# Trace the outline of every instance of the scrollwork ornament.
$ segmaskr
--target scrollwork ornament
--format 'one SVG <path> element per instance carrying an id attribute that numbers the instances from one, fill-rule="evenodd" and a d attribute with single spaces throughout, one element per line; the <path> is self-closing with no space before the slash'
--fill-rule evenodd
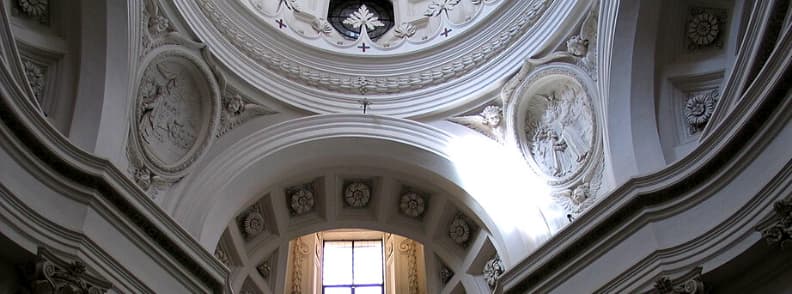
<path id="1" fill-rule="evenodd" d="M 453 271 L 452 271 L 447 267 L 443 265 L 440 270 L 440 277 L 442 284 L 447 284 L 454 275 Z"/>
<path id="2" fill-rule="evenodd" d="M 370 188 L 366 184 L 359 182 L 354 182 L 347 185 L 344 192 L 344 198 L 346 203 L 350 206 L 356 208 L 361 208 L 367 206 L 370 200 L 371 196 L 371 192 Z"/>
<path id="3" fill-rule="evenodd" d="M 423 213 L 425 209 L 425 202 L 424 198 L 420 195 L 414 192 L 407 192 L 401 196 L 400 204 L 400 208 L 401 212 L 408 216 L 413 217 L 420 217 Z"/>
<path id="4" fill-rule="evenodd" d="M 151 172 L 147 167 L 143 167 L 136 169 L 134 172 L 134 179 L 137 184 L 145 191 L 149 189 L 152 183 L 153 174 Z"/>
<path id="5" fill-rule="evenodd" d="M 470 226 L 464 217 L 458 214 L 453 220 L 449 227 L 449 231 L 448 236 L 457 244 L 461 245 L 465 245 L 469 241 L 470 237 L 471 230 Z"/>
<path id="6" fill-rule="evenodd" d="M 230 259 L 227 253 L 223 249 L 219 248 L 217 248 L 214 253 L 215 259 L 216 257 L 219 261 L 227 266 L 231 265 L 230 264 Z"/>
<path id="7" fill-rule="evenodd" d="M 779 201 L 774 204 L 774 209 L 777 221 L 770 226 L 762 231 L 762 236 L 766 241 L 770 245 L 780 244 L 781 248 L 786 249 L 792 248 L 792 200 L 788 199 Z"/>
<path id="8" fill-rule="evenodd" d="M 18 0 L 18 4 L 22 11 L 27 15 L 33 17 L 39 17 L 46 16 L 48 13 L 49 0 Z"/>
<path id="9" fill-rule="evenodd" d="M 486 262 L 483 270 L 483 274 L 485 279 L 487 283 L 490 288 L 494 288 L 496 286 L 497 282 L 500 277 L 505 271 L 505 266 L 499 256 L 495 256 L 495 257 Z"/>
<path id="10" fill-rule="evenodd" d="M 46 82 L 46 68 L 33 62 L 29 60 L 24 60 L 23 64 L 25 75 L 36 99 L 42 100 L 45 90 Z"/>
<path id="11" fill-rule="evenodd" d="M 268 279 L 271 273 L 271 267 L 270 262 L 271 261 L 267 260 L 261 264 L 256 267 L 256 268 L 259 273 L 264 279 Z"/>
<path id="12" fill-rule="evenodd" d="M 45 249 L 39 247 L 39 261 L 31 267 L 31 271 L 26 273 L 31 283 L 30 286 L 33 293 L 80 293 L 99 294 L 104 293 L 113 286 L 106 281 L 100 279 L 89 275 L 85 264 L 78 260 L 70 262 L 57 258 L 51 253 Z"/>
<path id="13" fill-rule="evenodd" d="M 291 192 L 290 196 L 290 206 L 294 215 L 301 215 L 311 211 L 314 206 L 314 196 L 312 191 L 306 188 L 297 188 Z"/>

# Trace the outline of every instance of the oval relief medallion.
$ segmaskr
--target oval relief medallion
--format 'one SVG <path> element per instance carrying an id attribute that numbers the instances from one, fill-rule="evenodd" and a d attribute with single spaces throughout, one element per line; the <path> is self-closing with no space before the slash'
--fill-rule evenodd
<path id="1" fill-rule="evenodd" d="M 219 111 L 219 91 L 209 69 L 198 56 L 178 46 L 166 46 L 154 52 L 147 59 L 137 92 L 137 104 L 134 123 L 136 144 L 144 157 L 146 163 L 163 175 L 177 176 L 196 159 L 214 136 L 211 134 L 218 119 Z"/>
<path id="2" fill-rule="evenodd" d="M 579 72 L 572 70 L 565 66 L 551 66 L 539 70 L 529 77 L 515 95 L 520 98 L 516 105 L 517 119 L 515 132 L 520 141 L 521 148 L 533 168 L 556 183 L 567 182 L 577 177 L 588 167 L 592 157 L 599 152 L 598 147 L 597 123 L 590 94 L 587 90 Z"/>

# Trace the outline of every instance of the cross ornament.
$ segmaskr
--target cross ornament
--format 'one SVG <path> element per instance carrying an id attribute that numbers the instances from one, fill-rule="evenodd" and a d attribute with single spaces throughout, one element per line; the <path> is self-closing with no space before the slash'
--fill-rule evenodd
<path id="1" fill-rule="evenodd" d="M 368 48 L 369 50 L 371 47 L 366 45 L 365 41 L 364 43 L 363 43 L 359 46 L 356 47 L 361 49 L 364 54 Z"/>
<path id="2" fill-rule="evenodd" d="M 444 28 L 443 32 L 440 34 L 444 36 L 444 37 L 448 37 L 450 32 L 454 30 L 448 28 Z"/>
<path id="3" fill-rule="evenodd" d="M 364 99 L 359 100 L 359 102 L 361 105 L 363 109 L 363 114 L 366 114 L 367 112 L 368 106 L 372 104 L 367 98 L 362 98 Z"/>

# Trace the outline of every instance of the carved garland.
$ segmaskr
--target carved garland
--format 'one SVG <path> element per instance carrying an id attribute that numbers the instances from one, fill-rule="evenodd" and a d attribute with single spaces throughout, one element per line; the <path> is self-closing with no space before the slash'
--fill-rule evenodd
<path id="1" fill-rule="evenodd" d="M 418 272 L 417 267 L 417 248 L 416 242 L 410 239 L 405 239 L 399 243 L 399 247 L 400 251 L 406 253 L 408 260 L 408 294 L 418 294 L 419 292 Z"/>
<path id="2" fill-rule="evenodd" d="M 304 260 L 304 256 L 310 253 L 310 251 L 306 244 L 302 240 L 300 236 L 294 241 L 293 250 L 293 263 L 291 287 L 291 294 L 302 294 L 302 272 Z"/>

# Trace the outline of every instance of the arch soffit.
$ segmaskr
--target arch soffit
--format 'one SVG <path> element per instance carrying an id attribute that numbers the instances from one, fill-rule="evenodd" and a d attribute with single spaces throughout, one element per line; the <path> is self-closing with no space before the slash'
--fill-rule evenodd
<path id="1" fill-rule="evenodd" d="M 550 234 L 539 204 L 513 209 L 509 212 L 494 211 L 493 205 L 486 205 L 488 195 L 481 195 L 481 189 L 470 183 L 471 174 L 461 176 L 454 164 L 456 154 L 451 150 L 458 138 L 428 125 L 397 118 L 350 114 L 331 114 L 304 118 L 286 122 L 254 132 L 221 151 L 212 159 L 198 164 L 192 175 L 183 180 L 182 190 L 175 192 L 169 209 L 174 218 L 181 223 L 207 248 L 213 248 L 228 223 L 243 207 L 280 180 L 282 173 L 302 171 L 324 167 L 338 166 L 342 160 L 345 166 L 372 166 L 373 162 L 382 162 L 381 166 L 388 166 L 436 177 L 441 188 L 456 198 L 456 204 L 474 214 L 492 235 L 496 247 L 513 258 L 510 263 L 526 255 Z M 502 186 L 497 190 L 511 197 L 531 197 L 519 194 L 525 185 L 512 181 L 494 184 Z M 481 173 L 483 179 L 492 179 L 492 171 L 497 171 L 501 165 L 512 165 L 514 163 L 494 161 L 472 173 Z M 516 230 L 502 221 L 511 219 L 531 223 L 538 229 L 527 235 L 524 230 Z M 478 156 L 498 150 L 476 150 Z M 514 204 L 501 203 L 508 208 Z"/>

